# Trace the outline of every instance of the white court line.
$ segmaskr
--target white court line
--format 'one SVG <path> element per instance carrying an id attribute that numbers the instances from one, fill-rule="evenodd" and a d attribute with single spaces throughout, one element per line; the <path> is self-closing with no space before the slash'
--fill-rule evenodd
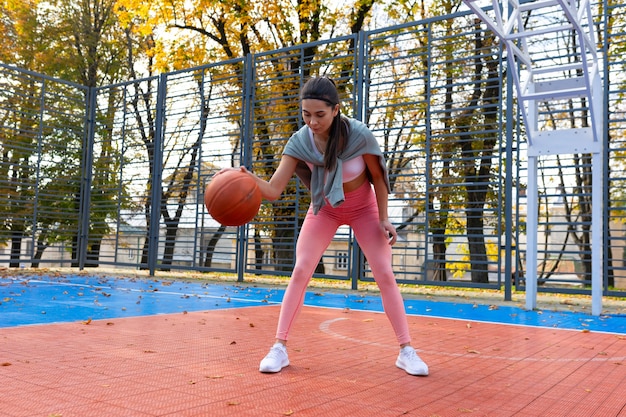
<path id="1" fill-rule="evenodd" d="M 480 353 L 457 353 L 437 351 L 428 351 L 415 348 L 417 352 L 431 355 L 435 355 L 455 357 L 469 357 L 478 359 L 493 360 L 502 360 L 518 362 L 522 361 L 537 362 L 547 362 L 551 363 L 560 362 L 621 362 L 626 361 L 626 356 L 622 357 L 610 357 L 572 358 L 544 358 L 522 357 L 512 357 L 488 355 Z M 358 339 L 336 332 L 331 329 L 333 323 L 344 320 L 350 320 L 347 318 L 336 318 L 324 321 L 319 325 L 319 330 L 333 337 L 344 340 L 365 345 L 375 346 L 388 348 L 389 347 L 397 347 L 394 345 L 386 344 Z"/>

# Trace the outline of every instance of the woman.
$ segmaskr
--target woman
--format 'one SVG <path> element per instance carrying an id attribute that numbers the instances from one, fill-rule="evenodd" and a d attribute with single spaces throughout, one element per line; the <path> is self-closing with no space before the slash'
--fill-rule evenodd
<path id="1" fill-rule="evenodd" d="M 325 76 L 309 79 L 300 93 L 302 115 L 306 125 L 292 136 L 285 147 L 279 166 L 268 182 L 253 175 L 264 198 L 273 201 L 281 195 L 295 172 L 311 191 L 312 202 L 302 226 L 296 246 L 296 263 L 282 302 L 275 343 L 260 364 L 260 372 L 274 373 L 289 365 L 286 344 L 289 332 L 302 306 L 306 289 L 318 262 L 333 238 L 339 226 L 345 224 L 351 226 L 372 270 L 376 282 L 380 289 L 385 312 L 391 323 L 401 349 L 395 365 L 412 375 L 428 376 L 428 367 L 418 356 L 411 344 L 404 304 L 391 267 L 391 246 L 396 242 L 397 232 L 388 219 L 388 195 L 390 190 L 385 163 L 379 146 L 370 130 L 362 122 L 342 116 L 340 112 L 339 95 L 334 82 Z"/>

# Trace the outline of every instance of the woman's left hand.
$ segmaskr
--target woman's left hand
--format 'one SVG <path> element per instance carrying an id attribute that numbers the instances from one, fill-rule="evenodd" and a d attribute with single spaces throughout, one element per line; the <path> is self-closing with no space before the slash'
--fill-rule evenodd
<path id="1" fill-rule="evenodd" d="M 384 220 L 380 222 L 381 226 L 389 243 L 389 245 L 393 245 L 397 240 L 397 233 L 395 227 L 388 221 L 390 220 Z"/>

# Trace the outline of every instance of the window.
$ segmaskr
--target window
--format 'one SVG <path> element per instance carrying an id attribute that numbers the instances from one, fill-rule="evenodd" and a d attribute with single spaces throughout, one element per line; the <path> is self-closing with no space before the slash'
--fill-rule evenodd
<path id="1" fill-rule="evenodd" d="M 338 270 L 346 270 L 348 269 L 349 257 L 347 252 L 337 252 L 336 255 L 336 259 L 335 268 Z"/>

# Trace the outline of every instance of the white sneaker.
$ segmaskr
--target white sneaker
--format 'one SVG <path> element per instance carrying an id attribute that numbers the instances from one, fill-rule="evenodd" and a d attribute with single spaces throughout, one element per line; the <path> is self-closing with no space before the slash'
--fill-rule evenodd
<path id="1" fill-rule="evenodd" d="M 417 354 L 414 348 L 410 346 L 406 346 L 401 349 L 396 362 L 396 366 L 401 369 L 405 370 L 408 374 L 418 376 L 427 376 L 429 371 L 427 365 Z"/>
<path id="2" fill-rule="evenodd" d="M 285 367 L 289 365 L 289 362 L 286 348 L 283 344 L 276 342 L 272 347 L 267 355 L 261 360 L 259 371 L 265 373 L 275 373 L 281 371 Z"/>

